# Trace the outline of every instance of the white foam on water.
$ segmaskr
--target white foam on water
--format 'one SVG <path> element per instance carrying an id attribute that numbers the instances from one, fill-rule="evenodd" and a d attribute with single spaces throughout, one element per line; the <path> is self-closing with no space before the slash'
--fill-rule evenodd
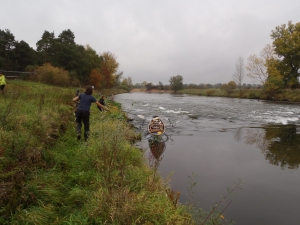
<path id="1" fill-rule="evenodd" d="M 290 114 L 291 115 L 295 113 L 291 112 L 282 112 L 285 114 Z"/>
<path id="2" fill-rule="evenodd" d="M 279 116 L 275 116 L 277 117 L 270 118 L 269 117 L 266 121 L 270 123 L 282 124 L 285 125 L 289 123 L 290 122 L 294 122 L 299 120 L 299 118 L 293 117 L 288 118 Z"/>
<path id="3" fill-rule="evenodd" d="M 136 112 L 142 112 L 146 110 L 140 109 L 135 109 Z"/>
<path id="4" fill-rule="evenodd" d="M 178 110 L 179 111 L 171 110 L 167 110 L 164 112 L 169 113 L 179 114 L 182 113 L 190 113 L 188 111 L 184 111 Z"/>

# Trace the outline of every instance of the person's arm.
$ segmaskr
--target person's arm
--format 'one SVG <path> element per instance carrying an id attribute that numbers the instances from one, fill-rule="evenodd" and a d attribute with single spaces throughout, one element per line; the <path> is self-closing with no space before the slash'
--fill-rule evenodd
<path id="1" fill-rule="evenodd" d="M 105 106 L 101 104 L 97 101 L 95 103 L 100 107 L 107 111 L 109 111 Z"/>
<path id="2" fill-rule="evenodd" d="M 75 96 L 77 97 L 73 98 L 73 102 L 77 102 L 79 100 L 79 96 Z"/>

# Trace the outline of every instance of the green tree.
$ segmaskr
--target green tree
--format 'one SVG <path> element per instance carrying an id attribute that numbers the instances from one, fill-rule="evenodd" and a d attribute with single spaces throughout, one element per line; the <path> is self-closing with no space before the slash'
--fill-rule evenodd
<path id="1" fill-rule="evenodd" d="M 58 36 L 57 41 L 62 44 L 67 45 L 75 45 L 75 36 L 73 32 L 70 29 L 62 31 L 62 33 Z"/>
<path id="2" fill-rule="evenodd" d="M 55 44 L 56 42 L 54 32 L 52 32 L 44 31 L 44 32 L 41 39 L 36 43 L 37 49 L 38 54 L 39 52 L 40 58 L 40 64 L 49 63 L 53 64 L 53 60 L 54 56 L 57 51 L 55 49 Z"/>
<path id="3" fill-rule="evenodd" d="M 119 86 L 123 89 L 128 91 L 132 89 L 133 88 L 132 79 L 131 77 L 127 77 L 129 78 L 124 78 L 121 83 L 121 86 Z"/>
<path id="4" fill-rule="evenodd" d="M 146 91 L 148 91 L 152 89 L 153 89 L 153 85 L 150 81 L 150 83 L 145 84 Z"/>
<path id="5" fill-rule="evenodd" d="M 20 71 L 25 71 L 25 68 L 30 65 L 36 65 L 38 61 L 37 58 L 37 54 L 35 50 L 29 46 L 26 42 L 22 40 L 23 41 L 17 42 L 15 43 L 15 47 L 12 51 L 12 61 L 14 62 L 13 66 L 13 70 Z"/>
<path id="6" fill-rule="evenodd" d="M 115 82 L 114 86 L 116 87 L 120 85 L 123 74 L 123 72 L 122 71 L 118 72 L 115 76 L 115 80 L 114 78 L 115 81 L 114 84 Z"/>
<path id="7" fill-rule="evenodd" d="M 84 47 L 84 46 L 75 44 L 75 36 L 73 32 L 69 29 L 61 32 L 56 39 L 53 32 L 51 33 L 47 31 L 44 32 L 41 39 L 37 43 L 37 50 L 40 56 L 40 60 L 39 64 L 49 63 L 55 67 L 63 68 L 63 69 L 68 71 L 71 75 L 72 80 L 80 81 L 80 83 L 85 83 L 89 81 L 91 73 L 93 69 L 100 69 L 101 63 L 101 59 L 99 55 L 89 46 Z"/>
<path id="8" fill-rule="evenodd" d="M 147 81 L 143 81 L 141 84 L 143 88 L 146 88 L 146 85 L 149 83 Z"/>
<path id="9" fill-rule="evenodd" d="M 174 76 L 169 79 L 170 85 L 170 89 L 176 93 L 178 91 L 183 89 L 183 77 L 180 75 L 176 75 L 178 76 Z"/>
<path id="10" fill-rule="evenodd" d="M 290 20 L 287 25 L 285 24 L 276 27 L 275 30 L 272 30 L 271 37 L 273 41 L 274 50 L 281 60 L 279 63 L 278 69 L 283 77 L 283 80 L 285 87 L 297 87 L 298 83 L 299 83 L 297 79 L 299 75 L 298 70 L 300 67 L 300 23 L 293 24 Z"/>
<path id="11" fill-rule="evenodd" d="M 102 60 L 98 54 L 96 52 L 90 45 L 86 45 L 85 48 L 85 54 L 84 52 L 85 57 L 84 58 L 87 64 L 86 65 L 88 70 L 91 70 L 95 68 L 100 68 L 100 63 L 101 65 Z"/>
<path id="12" fill-rule="evenodd" d="M 9 29 L 4 29 L 6 30 L 0 30 L 0 68 L 7 70 L 8 70 L 12 69 L 13 65 L 11 57 L 12 57 L 12 50 L 14 49 L 15 45 L 15 38 L 13 34 L 11 33 Z"/>
<path id="13" fill-rule="evenodd" d="M 164 86 L 163 83 L 159 81 L 158 86 L 159 90 L 164 90 Z"/>

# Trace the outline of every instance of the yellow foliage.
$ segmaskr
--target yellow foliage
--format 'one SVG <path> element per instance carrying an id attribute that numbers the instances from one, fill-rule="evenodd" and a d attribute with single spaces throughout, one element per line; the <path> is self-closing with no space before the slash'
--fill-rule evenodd
<path id="1" fill-rule="evenodd" d="M 48 63 L 47 63 L 42 66 L 41 66 L 36 69 L 37 77 L 37 81 L 40 82 L 53 85 L 62 86 L 68 86 L 70 82 L 69 72 L 61 68 L 55 67 Z"/>

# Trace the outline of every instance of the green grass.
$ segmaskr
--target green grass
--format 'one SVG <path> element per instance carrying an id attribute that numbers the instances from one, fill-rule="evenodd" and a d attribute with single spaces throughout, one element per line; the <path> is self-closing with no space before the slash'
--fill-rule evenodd
<path id="1" fill-rule="evenodd" d="M 268 100 L 264 93 L 262 89 L 242 89 L 241 92 L 237 89 L 234 90 L 233 93 L 229 94 L 224 90 L 218 89 L 185 89 L 178 92 L 179 93 L 184 94 L 188 94 L 202 96 L 223 97 L 237 98 L 254 99 Z M 277 101 L 282 101 L 294 103 L 299 103 L 300 101 L 300 90 L 298 89 L 285 89 L 278 93 L 274 96 L 272 100 Z"/>
<path id="2" fill-rule="evenodd" d="M 120 104 L 111 101 L 107 101 L 110 106 L 111 112 L 100 112 L 93 104 L 90 118 L 91 134 L 88 142 L 77 141 L 75 128 L 74 107 L 72 101 L 74 89 L 62 88 L 30 82 L 14 81 L 7 85 L 5 94 L 0 96 L 0 116 L 0 166 L 1 170 L 0 199 L 0 224 L 7 224 L 161 224 L 194 224 L 192 217 L 188 212 L 186 207 L 173 200 L 171 195 L 165 194 L 169 186 L 156 172 L 148 167 L 142 152 L 129 142 L 138 136 L 127 124 L 125 115 L 120 111 Z"/>

